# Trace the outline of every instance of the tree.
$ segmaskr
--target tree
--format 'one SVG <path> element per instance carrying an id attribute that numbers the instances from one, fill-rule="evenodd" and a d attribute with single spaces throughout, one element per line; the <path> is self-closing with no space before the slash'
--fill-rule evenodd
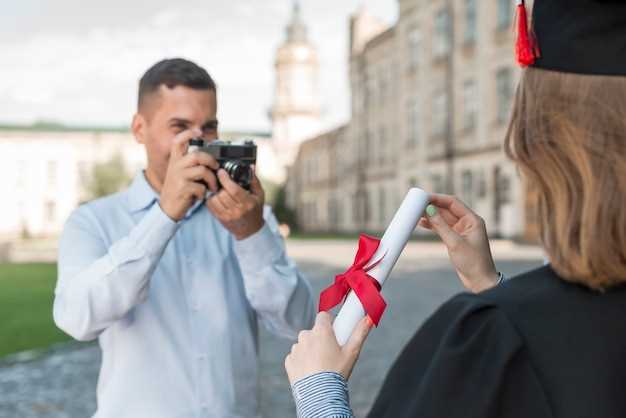
<path id="1" fill-rule="evenodd" d="M 89 199 L 93 199 L 112 194 L 118 191 L 129 183 L 131 179 L 126 167 L 122 155 L 116 152 L 108 161 L 95 164 L 92 169 L 91 174 L 86 180 L 86 191 Z"/>
<path id="2" fill-rule="evenodd" d="M 286 197 L 286 187 L 282 186 L 277 192 L 275 198 L 273 209 L 275 215 L 279 223 L 283 223 L 288 225 L 293 230 L 297 230 L 297 220 L 295 212 L 287 206 Z"/>

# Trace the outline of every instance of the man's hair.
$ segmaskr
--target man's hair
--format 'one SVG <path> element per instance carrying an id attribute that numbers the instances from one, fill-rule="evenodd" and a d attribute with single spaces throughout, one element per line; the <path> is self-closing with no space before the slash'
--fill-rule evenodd
<path id="1" fill-rule="evenodd" d="M 171 89 L 181 85 L 192 89 L 216 91 L 216 85 L 214 81 L 205 69 L 190 61 L 180 58 L 174 58 L 161 60 L 148 69 L 139 81 L 138 100 L 138 107 L 140 109 L 146 97 L 158 90 L 161 85 L 164 85 Z"/>

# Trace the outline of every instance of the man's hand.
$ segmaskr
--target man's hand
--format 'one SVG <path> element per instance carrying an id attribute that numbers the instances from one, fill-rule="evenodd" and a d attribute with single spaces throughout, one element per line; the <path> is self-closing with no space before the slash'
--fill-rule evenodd
<path id="1" fill-rule="evenodd" d="M 197 129 L 184 131 L 176 136 L 171 150 L 167 172 L 160 195 L 160 203 L 162 211 L 174 221 L 180 221 L 195 201 L 204 199 L 207 186 L 213 191 L 217 191 L 217 181 L 213 170 L 219 169 L 219 164 L 210 154 L 203 152 L 187 153 L 189 139 L 203 135 L 201 131 Z"/>
<path id="2" fill-rule="evenodd" d="M 263 216 L 264 192 L 258 179 L 254 172 L 251 184 L 251 189 L 249 193 L 232 180 L 225 170 L 220 169 L 217 174 L 222 188 L 220 191 L 207 200 L 206 204 L 209 210 L 222 224 L 228 230 L 234 235 L 237 240 L 245 239 L 260 230 L 264 224 Z"/>

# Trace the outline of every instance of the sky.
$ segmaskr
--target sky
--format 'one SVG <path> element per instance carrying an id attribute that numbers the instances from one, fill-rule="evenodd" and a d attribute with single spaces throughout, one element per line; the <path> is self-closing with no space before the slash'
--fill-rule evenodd
<path id="1" fill-rule="evenodd" d="M 5 2 L 0 18 L 0 123 L 28 124 L 37 121 L 50 121 L 79 126 L 128 126 L 135 108 L 138 80 L 148 67 L 162 58 L 178 56 L 190 59 L 205 67 L 218 84 L 218 114 L 222 130 L 270 131 L 269 111 L 273 98 L 275 51 L 285 38 L 285 27 L 291 15 L 291 0 L 187 0 L 176 2 L 165 0 L 138 1 L 130 0 L 87 1 L 81 0 L 21 0 Z M 320 62 L 320 89 L 323 108 L 323 128 L 331 128 L 349 119 L 349 86 L 347 77 L 348 19 L 360 6 L 391 25 L 397 16 L 397 0 L 301 0 L 302 17 L 309 29 L 309 39 L 317 49 Z"/>

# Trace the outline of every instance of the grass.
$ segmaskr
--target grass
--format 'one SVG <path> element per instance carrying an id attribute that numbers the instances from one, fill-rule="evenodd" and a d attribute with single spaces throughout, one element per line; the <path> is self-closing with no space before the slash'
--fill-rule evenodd
<path id="1" fill-rule="evenodd" d="M 0 357 L 21 351 L 48 347 L 53 344 L 71 339 L 54 325 L 52 314 L 53 293 L 57 275 L 56 264 L 0 264 Z"/>

